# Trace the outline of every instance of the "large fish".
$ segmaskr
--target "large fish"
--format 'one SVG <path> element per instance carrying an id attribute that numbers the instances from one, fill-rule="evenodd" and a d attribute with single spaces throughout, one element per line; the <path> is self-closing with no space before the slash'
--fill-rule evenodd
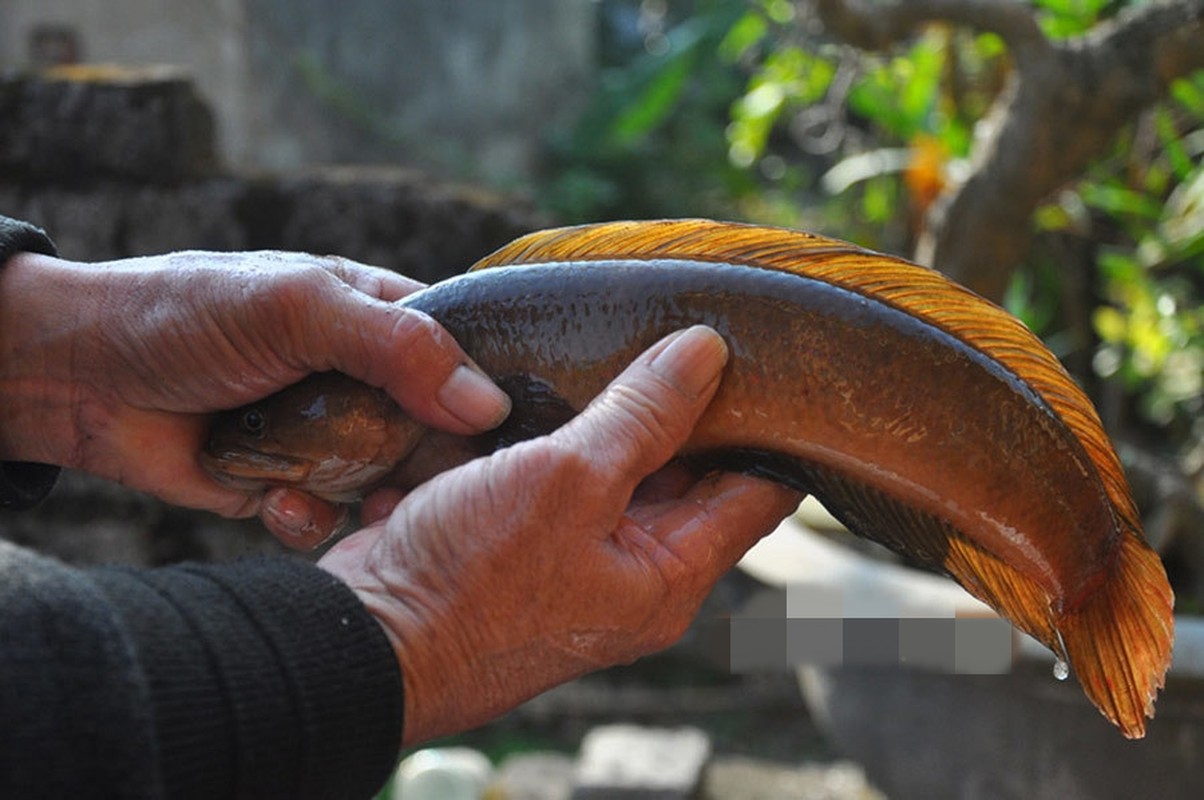
<path id="1" fill-rule="evenodd" d="M 376 391 L 337 375 L 325 374 L 217 420 L 204 462 L 215 475 L 244 488 L 285 483 L 341 500 L 387 478 L 412 484 L 505 443 L 551 431 L 581 409 L 642 350 L 675 329 L 700 322 L 713 327 L 727 340 L 732 354 L 719 390 L 681 454 L 707 464 L 765 474 L 814 495 L 853 531 L 948 574 L 1071 665 L 1088 697 L 1128 737 L 1141 737 L 1169 662 L 1173 638 L 1172 593 L 1159 557 L 1147 544 L 1120 463 L 1088 398 L 1038 339 L 1014 317 L 932 270 L 831 239 L 781 229 L 689 220 L 605 224 L 545 231 L 525 236 L 482 260 L 467 274 L 432 286 L 402 301 L 435 317 L 512 397 L 515 410 L 499 432 L 470 439 L 424 431 Z"/>

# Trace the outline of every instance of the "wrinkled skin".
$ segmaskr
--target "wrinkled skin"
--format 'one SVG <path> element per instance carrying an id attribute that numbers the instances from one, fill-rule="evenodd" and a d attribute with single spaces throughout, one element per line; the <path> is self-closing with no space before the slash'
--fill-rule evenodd
<path id="1" fill-rule="evenodd" d="M 311 547 L 326 538 L 342 521 L 337 507 L 301 492 L 282 490 L 250 494 L 217 485 L 196 463 L 209 413 L 246 404 L 295 382 L 311 372 L 336 369 L 383 388 L 414 418 L 443 430 L 472 434 L 496 425 L 508 411 L 508 399 L 488 381 L 473 374 L 468 358 L 450 336 L 428 317 L 391 303 L 423 286 L 392 273 L 345 260 L 284 253 L 223 254 L 191 252 L 89 265 L 33 254 L 18 254 L 0 273 L 0 458 L 45 462 L 84 470 L 154 494 L 169 502 L 232 516 L 260 515 L 269 529 L 291 546 Z"/>
<path id="2" fill-rule="evenodd" d="M 722 340 L 710 329 L 696 328 L 677 338 L 670 336 L 644 354 L 577 418 L 550 435 L 523 442 L 440 475 L 405 496 L 388 515 L 336 544 L 319 563 L 352 586 L 383 623 L 401 663 L 406 689 L 405 743 L 412 744 L 482 723 L 547 688 L 597 668 L 628 661 L 669 645 L 681 635 L 714 582 L 758 539 L 798 505 L 799 495 L 769 482 L 723 472 L 700 479 L 678 468 L 662 469 L 686 439 L 714 393 L 727 352 Z M 384 489 L 366 501 L 379 515 L 399 496 Z"/>

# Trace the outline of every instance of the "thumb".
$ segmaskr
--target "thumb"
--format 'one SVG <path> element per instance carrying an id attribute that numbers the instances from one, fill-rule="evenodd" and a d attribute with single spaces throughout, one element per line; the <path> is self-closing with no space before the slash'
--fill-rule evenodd
<path id="1" fill-rule="evenodd" d="M 640 356 L 593 401 L 587 409 L 553 435 L 565 446 L 577 452 L 588 453 L 601 475 L 622 475 L 624 484 L 616 487 L 629 495 L 641 480 L 667 463 L 685 442 L 716 391 L 728 356 L 727 344 L 712 328 L 699 325 L 667 336 Z"/>

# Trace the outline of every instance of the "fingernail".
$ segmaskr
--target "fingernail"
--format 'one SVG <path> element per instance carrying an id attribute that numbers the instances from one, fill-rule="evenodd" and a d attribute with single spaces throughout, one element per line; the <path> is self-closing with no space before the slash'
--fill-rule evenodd
<path id="1" fill-rule="evenodd" d="M 468 365 L 459 365 L 438 391 L 437 399 L 444 409 L 467 425 L 479 430 L 488 430 L 500 424 L 509 413 L 511 405 L 509 397 L 479 370 Z"/>
<path id="2" fill-rule="evenodd" d="M 262 508 L 263 517 L 271 520 L 270 528 L 279 536 L 289 537 L 285 543 L 292 547 L 307 549 L 316 548 L 341 531 L 350 520 L 349 509 L 345 506 L 329 507 L 323 505 L 313 506 L 302 497 L 287 489 L 272 489 L 265 496 Z"/>
<path id="3" fill-rule="evenodd" d="M 707 326 L 698 325 L 666 337 L 667 346 L 653 358 L 649 365 L 652 369 L 674 385 L 687 396 L 696 397 L 704 393 L 719 377 L 728 357 L 728 346 L 719 334 Z"/>
<path id="4" fill-rule="evenodd" d="M 281 531 L 297 539 L 304 538 L 312 532 L 314 522 L 309 506 L 286 491 L 272 491 L 266 495 L 263 502 L 262 511 L 276 523 Z"/>

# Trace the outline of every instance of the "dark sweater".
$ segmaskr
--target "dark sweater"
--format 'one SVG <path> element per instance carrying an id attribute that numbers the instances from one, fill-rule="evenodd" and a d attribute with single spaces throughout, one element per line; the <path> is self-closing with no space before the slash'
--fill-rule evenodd
<path id="1" fill-rule="evenodd" d="M 398 664 L 382 629 L 346 585 L 312 565 L 285 556 L 220 565 L 186 565 L 150 570 L 109 568 L 75 569 L 0 540 L 0 798 L 109 798 L 369 798 L 385 782 L 399 752 L 404 707 Z M 48 492 L 57 473 L 51 466 L 0 463 L 0 510 L 28 507 Z M 0 266 L 18 248 L 53 253 L 49 240 L 36 230 L 0 217 Z"/>

